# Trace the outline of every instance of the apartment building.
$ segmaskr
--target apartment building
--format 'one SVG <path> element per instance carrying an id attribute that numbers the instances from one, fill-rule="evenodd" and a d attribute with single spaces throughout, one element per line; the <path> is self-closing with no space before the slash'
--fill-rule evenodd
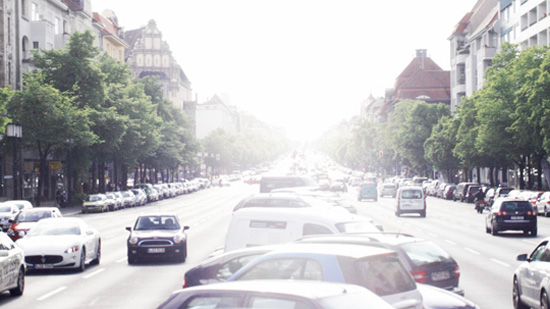
<path id="1" fill-rule="evenodd" d="M 492 65 L 492 61 L 498 49 L 499 45 L 500 24 L 499 21 L 499 2 L 496 0 L 479 0 L 475 5 L 471 11 L 466 13 L 463 18 L 459 21 L 449 38 L 451 51 L 451 75 L 450 79 L 451 91 L 451 110 L 454 112 L 464 96 L 469 97 L 477 90 L 482 88 L 485 80 L 485 70 Z"/>
<path id="2" fill-rule="evenodd" d="M 118 61 L 123 62 L 125 61 L 125 53 L 129 46 L 122 36 L 123 34 L 122 27 L 119 26 L 117 17 L 114 12 L 110 10 L 105 10 L 102 14 L 95 12 L 93 14 L 93 20 L 95 28 L 98 30 L 97 34 L 99 47 L 101 51 L 106 53 Z"/>
<path id="3" fill-rule="evenodd" d="M 549 4 L 550 0 L 501 0 L 501 18 L 508 26 L 507 30 L 512 28 L 512 35 L 508 36 L 507 33 L 501 36 L 503 42 L 508 42 L 520 45 L 521 49 L 533 46 L 543 46 L 549 44 L 550 18 L 546 18 L 549 12 Z"/>
<path id="4" fill-rule="evenodd" d="M 229 133 L 236 133 L 239 129 L 238 114 L 235 107 L 226 105 L 219 97 L 215 95 L 209 100 L 201 104 L 196 104 L 196 137 L 199 139 L 205 138 L 208 134 L 217 129 L 223 129 Z"/>
<path id="5" fill-rule="evenodd" d="M 8 87 L 15 89 L 16 85 L 15 82 L 16 60 L 17 47 L 16 30 L 17 12 L 16 1 L 0 0 L 0 87 Z"/>

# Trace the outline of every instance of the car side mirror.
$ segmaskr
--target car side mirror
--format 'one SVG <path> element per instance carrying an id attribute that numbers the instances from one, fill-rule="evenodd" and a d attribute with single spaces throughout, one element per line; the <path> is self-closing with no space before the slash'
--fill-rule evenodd
<path id="1" fill-rule="evenodd" d="M 517 256 L 517 261 L 528 261 L 528 255 L 526 254 L 521 254 Z"/>
<path id="2" fill-rule="evenodd" d="M 131 232 L 132 228 L 129 226 L 128 226 L 125 228 L 126 230 Z"/>
<path id="3" fill-rule="evenodd" d="M 188 226 L 184 226 L 183 230 L 187 230 L 191 228 Z"/>

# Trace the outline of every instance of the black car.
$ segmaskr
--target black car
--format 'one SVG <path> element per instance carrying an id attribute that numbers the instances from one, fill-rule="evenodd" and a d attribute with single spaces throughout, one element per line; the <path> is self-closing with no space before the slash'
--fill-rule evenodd
<path id="1" fill-rule="evenodd" d="M 307 236 L 296 241 L 299 242 L 309 243 L 342 244 L 352 244 L 381 247 L 391 250 L 396 251 L 403 262 L 417 283 L 432 285 L 455 293 L 461 295 L 465 293 L 459 286 L 460 268 L 455 260 L 446 252 L 436 244 L 430 241 L 414 237 L 410 235 L 398 233 L 350 233 L 348 234 Z"/>
<path id="2" fill-rule="evenodd" d="M 489 213 L 486 218 L 486 232 L 496 236 L 500 231 L 513 230 L 521 230 L 526 234 L 530 233 L 533 237 L 537 235 L 537 213 L 529 201 L 511 198 L 499 198 L 494 200 L 494 203 Z"/>
<path id="3" fill-rule="evenodd" d="M 181 225 L 176 215 L 169 213 L 162 213 L 160 214 L 150 214 L 140 215 L 137 219 L 134 227 L 125 227 L 130 233 L 127 243 L 128 264 L 135 264 L 139 259 L 172 258 L 179 262 L 185 262 L 187 255 L 187 235 L 185 231 L 190 227 Z"/>

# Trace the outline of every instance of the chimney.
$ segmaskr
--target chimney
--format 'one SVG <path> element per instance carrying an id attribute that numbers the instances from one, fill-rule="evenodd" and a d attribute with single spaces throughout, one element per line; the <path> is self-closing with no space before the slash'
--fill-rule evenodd
<path id="1" fill-rule="evenodd" d="M 427 49 L 417 49 L 416 52 L 416 56 L 417 58 L 421 58 L 421 68 L 424 69 L 424 59 L 427 58 Z"/>

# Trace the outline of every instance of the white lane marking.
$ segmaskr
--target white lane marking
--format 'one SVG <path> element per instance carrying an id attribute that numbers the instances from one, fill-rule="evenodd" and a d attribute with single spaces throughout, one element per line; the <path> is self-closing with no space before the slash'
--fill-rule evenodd
<path id="1" fill-rule="evenodd" d="M 480 255 L 480 253 L 472 249 L 466 247 L 465 249 L 464 247 L 465 250 L 473 254 Z"/>
<path id="2" fill-rule="evenodd" d="M 445 238 L 445 242 L 446 242 L 452 245 L 456 245 L 456 243 L 450 240 L 446 239 Z"/>
<path id="3" fill-rule="evenodd" d="M 496 263 L 506 267 L 510 267 L 510 265 L 497 259 L 493 258 L 490 259 L 490 260 Z"/>
<path id="4" fill-rule="evenodd" d="M 51 292 L 44 295 L 37 299 L 37 301 L 41 301 L 46 299 L 56 294 L 61 292 L 67 288 L 66 286 L 63 286 Z"/>
<path id="5" fill-rule="evenodd" d="M 531 241 L 529 240 L 524 240 L 526 239 L 522 240 L 523 242 L 533 245 L 538 245 L 538 242 Z"/>
<path id="6" fill-rule="evenodd" d="M 106 268 L 101 268 L 103 269 L 98 269 L 98 270 L 87 275 L 82 278 L 84 279 L 88 279 L 106 270 L 104 269 Z"/>
<path id="7" fill-rule="evenodd" d="M 438 236 L 436 234 L 427 232 L 427 235 L 431 236 L 429 237 L 434 237 L 434 238 Z"/>
<path id="8" fill-rule="evenodd" d="M 121 263 L 127 261 L 127 257 L 123 257 L 125 258 L 122 258 L 116 261 L 116 263 Z"/>

